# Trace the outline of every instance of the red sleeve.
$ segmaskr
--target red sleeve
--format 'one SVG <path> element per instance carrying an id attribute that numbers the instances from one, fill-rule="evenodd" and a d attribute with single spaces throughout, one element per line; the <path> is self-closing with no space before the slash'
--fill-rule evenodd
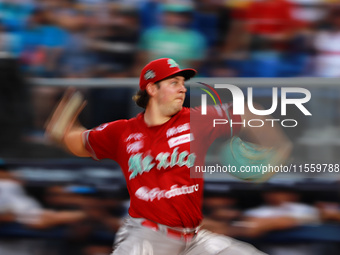
<path id="1" fill-rule="evenodd" d="M 85 146 L 91 155 L 95 160 L 101 160 L 99 159 L 109 158 L 117 161 L 118 154 L 121 142 L 122 131 L 126 129 L 127 120 L 119 120 L 109 123 L 103 124 L 93 129 L 84 132 L 83 135 Z"/>
<path id="2" fill-rule="evenodd" d="M 209 106 L 207 108 L 207 114 L 202 116 L 201 111 L 201 107 L 193 108 L 190 118 L 191 126 L 192 129 L 195 130 L 196 135 L 198 135 L 202 138 L 207 141 L 212 142 L 219 137 L 223 137 L 228 138 L 237 134 L 238 134 L 242 126 L 243 125 L 237 124 L 241 122 L 241 115 L 234 115 L 232 109 L 233 109 L 232 104 L 221 104 L 223 105 Z M 231 125 L 231 120 L 235 124 Z M 215 121 L 215 127 L 214 124 L 214 119 Z"/>

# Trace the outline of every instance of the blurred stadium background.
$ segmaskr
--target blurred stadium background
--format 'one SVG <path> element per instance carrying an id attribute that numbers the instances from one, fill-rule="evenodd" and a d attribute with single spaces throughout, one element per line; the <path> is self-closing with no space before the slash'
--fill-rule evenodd
<path id="1" fill-rule="evenodd" d="M 116 230 L 127 212 L 128 198 L 124 180 L 118 165 L 110 161 L 96 162 L 90 159 L 75 158 L 44 137 L 44 124 L 66 87 L 71 85 L 82 91 L 89 102 L 79 119 L 88 129 L 112 120 L 132 117 L 141 110 L 130 100 L 138 87 L 139 71 L 149 60 L 160 57 L 172 57 L 183 67 L 195 67 L 200 75 L 187 83 L 195 85 L 196 80 L 210 84 L 223 83 L 233 84 L 245 89 L 250 86 L 255 88 L 254 99 L 265 106 L 271 103 L 271 87 L 303 87 L 311 92 L 312 98 L 306 106 L 313 116 L 305 116 L 296 108 L 289 109 L 286 118 L 297 119 L 298 127 L 284 129 L 295 145 L 290 163 L 297 166 L 307 164 L 333 164 L 334 170 L 278 173 L 266 184 L 258 184 L 243 182 L 225 174 L 206 175 L 204 212 L 206 217 L 205 226 L 211 230 L 245 240 L 274 255 L 340 254 L 340 172 L 338 167 L 340 154 L 340 0 L 187 0 L 177 1 L 150 0 L 0 0 L 0 255 L 90 255 L 109 254 Z M 207 160 L 214 164 L 218 147 L 212 147 Z M 279 113 L 274 113 L 274 117 L 280 118 Z"/>

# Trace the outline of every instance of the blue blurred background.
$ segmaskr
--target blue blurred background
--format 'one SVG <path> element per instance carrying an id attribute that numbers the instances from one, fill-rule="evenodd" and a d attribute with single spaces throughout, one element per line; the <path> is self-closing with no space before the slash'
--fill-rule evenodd
<path id="1" fill-rule="evenodd" d="M 156 58 L 167 57 L 175 59 L 182 67 L 192 67 L 198 70 L 197 81 L 206 81 L 211 84 L 223 82 L 255 87 L 254 100 L 265 106 L 271 103 L 271 87 L 280 85 L 302 87 L 311 90 L 312 99 L 306 106 L 314 115 L 308 118 L 296 109 L 290 109 L 287 118 L 297 119 L 299 126 L 284 129 L 295 144 L 291 162 L 297 166 L 305 164 L 332 164 L 324 172 L 278 173 L 268 183 L 258 184 L 243 182 L 225 174 L 206 175 L 204 211 L 205 217 L 204 226 L 212 231 L 246 240 L 272 255 L 340 254 L 340 194 L 339 190 L 340 104 L 340 1 L 335 0 L 82 0 L 0 0 L 0 159 L 0 255 L 93 255 L 110 254 L 115 234 L 127 212 L 129 200 L 124 180 L 118 165 L 109 161 L 96 162 L 90 159 L 77 159 L 52 143 L 44 136 L 44 126 L 48 117 L 68 85 L 75 85 L 86 97 L 88 104 L 80 116 L 81 121 L 88 129 L 112 120 L 131 117 L 140 111 L 130 100 L 137 89 L 139 72 L 146 63 Z M 210 151 L 208 161 L 214 163 L 217 147 Z"/>

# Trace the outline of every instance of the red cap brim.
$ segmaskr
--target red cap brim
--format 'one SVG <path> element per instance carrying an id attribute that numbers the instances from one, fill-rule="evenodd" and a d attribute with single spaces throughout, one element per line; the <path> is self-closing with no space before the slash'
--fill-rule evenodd
<path id="1" fill-rule="evenodd" d="M 174 73 L 171 73 L 167 76 L 161 79 L 162 80 L 164 80 L 170 77 L 170 76 L 179 75 L 177 76 L 182 76 L 186 79 L 184 80 L 188 80 L 193 77 L 197 74 L 197 71 L 194 69 L 188 68 L 186 69 L 182 69 L 178 71 L 179 70 L 172 72 Z M 161 80 L 157 81 L 158 82 Z"/>

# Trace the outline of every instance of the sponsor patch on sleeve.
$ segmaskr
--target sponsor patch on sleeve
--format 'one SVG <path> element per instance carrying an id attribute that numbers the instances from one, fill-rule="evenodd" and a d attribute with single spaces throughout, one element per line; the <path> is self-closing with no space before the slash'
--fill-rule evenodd
<path id="1" fill-rule="evenodd" d="M 185 134 L 180 136 L 174 137 L 168 140 L 169 147 L 171 148 L 179 145 L 182 144 L 190 142 L 194 140 L 193 134 L 189 133 L 191 134 Z"/>

